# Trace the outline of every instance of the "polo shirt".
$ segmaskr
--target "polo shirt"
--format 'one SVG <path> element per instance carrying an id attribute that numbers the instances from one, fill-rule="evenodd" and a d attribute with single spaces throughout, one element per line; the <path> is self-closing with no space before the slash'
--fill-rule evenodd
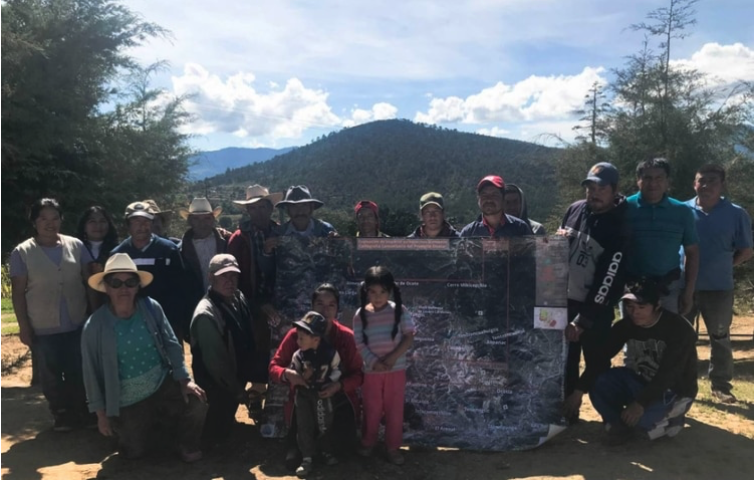
<path id="1" fill-rule="evenodd" d="M 697 197 L 685 202 L 692 210 L 699 239 L 700 254 L 699 270 L 696 285 L 696 291 L 732 290 L 734 286 L 733 277 L 733 258 L 735 250 L 753 247 L 753 228 L 747 212 L 742 208 L 723 197 L 707 214 L 696 203 Z"/>
<path id="2" fill-rule="evenodd" d="M 481 214 L 472 222 L 463 228 L 460 233 L 460 237 L 512 237 L 529 235 L 533 235 L 532 229 L 525 222 L 518 218 L 505 214 L 502 216 L 502 221 L 506 220 L 506 222 L 501 224 L 494 230 L 488 225 Z"/>
<path id="3" fill-rule="evenodd" d="M 694 216 L 689 206 L 665 194 L 661 201 L 655 204 L 649 204 L 642 200 L 640 192 L 627 198 L 628 209 L 625 211 L 631 234 L 631 245 L 626 268 L 629 273 L 636 276 L 649 276 L 656 277 L 663 276 L 680 266 L 680 248 L 698 244 Z"/>

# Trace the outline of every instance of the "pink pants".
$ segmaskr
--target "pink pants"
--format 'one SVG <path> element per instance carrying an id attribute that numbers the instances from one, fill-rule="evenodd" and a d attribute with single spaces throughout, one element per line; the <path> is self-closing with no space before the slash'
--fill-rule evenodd
<path id="1" fill-rule="evenodd" d="M 399 449 L 402 445 L 404 401 L 406 374 L 405 370 L 384 373 L 365 373 L 362 389 L 364 413 L 362 443 L 363 447 L 373 447 L 376 443 L 381 417 L 385 417 L 386 430 L 385 435 L 386 447 L 389 451 Z"/>

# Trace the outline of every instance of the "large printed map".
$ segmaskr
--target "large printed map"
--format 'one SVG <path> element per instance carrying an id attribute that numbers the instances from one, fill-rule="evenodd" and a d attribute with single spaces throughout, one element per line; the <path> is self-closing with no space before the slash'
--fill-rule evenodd
<path id="1" fill-rule="evenodd" d="M 373 265 L 385 265 L 391 270 L 401 288 L 403 301 L 417 324 L 415 342 L 408 354 L 404 439 L 409 444 L 483 450 L 510 450 L 536 447 L 563 428 L 561 409 L 565 344 L 562 330 L 566 324 L 567 242 L 562 237 L 545 238 L 525 237 L 498 240 L 486 239 L 313 238 L 283 238 L 277 250 L 276 304 L 285 322 L 274 333 L 274 348 L 290 328 L 290 323 L 309 310 L 312 290 L 321 283 L 330 282 L 342 291 L 340 321 L 350 327 L 352 317 L 359 304 L 357 289 L 366 270 Z M 283 435 L 283 407 L 287 390 L 277 385 L 269 393 L 262 433 L 269 436 Z"/>

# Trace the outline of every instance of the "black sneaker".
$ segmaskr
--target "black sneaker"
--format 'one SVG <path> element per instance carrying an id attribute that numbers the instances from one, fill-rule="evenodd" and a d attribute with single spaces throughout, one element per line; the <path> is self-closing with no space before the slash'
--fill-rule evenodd
<path id="1" fill-rule="evenodd" d="M 287 450 L 284 463 L 285 468 L 289 471 L 295 471 L 301 458 L 298 448 L 292 447 Z"/>
<path id="2" fill-rule="evenodd" d="M 308 475 L 312 471 L 313 465 L 312 458 L 308 457 L 309 458 L 303 458 L 302 462 L 296 470 L 295 473 L 297 477 L 304 477 Z"/>

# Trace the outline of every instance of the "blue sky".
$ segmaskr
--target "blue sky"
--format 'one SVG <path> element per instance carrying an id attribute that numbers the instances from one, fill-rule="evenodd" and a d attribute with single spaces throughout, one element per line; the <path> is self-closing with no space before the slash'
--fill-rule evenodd
<path id="1" fill-rule="evenodd" d="M 644 21 L 645 14 L 668 3 L 664 0 L 601 1 L 593 0 L 317 1 L 270 1 L 186 0 L 179 2 L 126 0 L 129 8 L 172 32 L 171 39 L 153 39 L 129 52 L 144 65 L 165 59 L 171 67 L 155 77 L 154 84 L 173 95 L 193 94 L 187 106 L 196 120 L 185 129 L 194 136 L 191 145 L 200 150 L 212 150 L 230 146 L 279 147 L 304 145 L 322 134 L 378 119 L 402 118 L 473 132 L 528 141 L 544 141 L 543 134 L 556 134 L 570 140 L 575 119 L 571 112 L 579 107 L 592 82 L 611 82 L 611 70 L 641 48 L 642 34 L 626 29 L 631 24 Z M 676 63 L 694 67 L 711 76 L 708 83 L 713 86 L 754 78 L 754 3 L 749 0 L 703 0 L 696 5 L 698 23 L 689 30 L 689 37 L 673 42 L 672 57 Z"/>

